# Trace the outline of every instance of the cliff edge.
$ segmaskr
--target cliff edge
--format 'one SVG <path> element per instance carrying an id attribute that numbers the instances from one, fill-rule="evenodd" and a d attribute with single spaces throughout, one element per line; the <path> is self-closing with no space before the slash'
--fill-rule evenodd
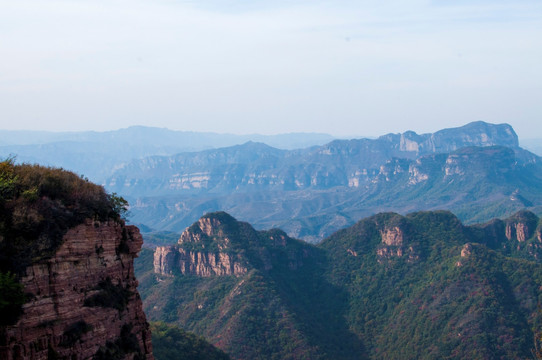
<path id="1" fill-rule="evenodd" d="M 0 360 L 31 359 L 154 359 L 152 352 L 151 335 L 137 290 L 138 283 L 134 274 L 133 259 L 138 256 L 143 240 L 137 227 L 125 225 L 119 211 L 125 204 L 123 199 L 106 194 L 102 188 L 66 171 L 27 165 L 17 166 L 10 161 L 0 162 L 0 270 L 1 280 L 0 309 L 2 313 L 0 324 Z M 21 293 L 20 302 L 6 305 L 11 299 L 7 289 Z M 7 310 L 10 305 L 14 311 Z"/>

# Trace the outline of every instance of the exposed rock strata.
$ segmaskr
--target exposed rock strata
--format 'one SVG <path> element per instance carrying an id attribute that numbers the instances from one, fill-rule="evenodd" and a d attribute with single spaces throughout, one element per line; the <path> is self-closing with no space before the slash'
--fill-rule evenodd
<path id="1" fill-rule="evenodd" d="M 30 300 L 23 306 L 24 313 L 16 324 L 8 327 L 0 335 L 0 359 L 93 359 L 100 350 L 104 354 L 107 347 L 116 346 L 125 347 L 124 339 L 132 342 L 125 351 L 125 359 L 153 359 L 150 331 L 136 287 L 138 283 L 134 275 L 133 261 L 142 246 L 142 238 L 137 228 L 111 221 L 103 223 L 89 221 L 72 229 L 65 234 L 63 243 L 52 258 L 38 262 L 28 267 L 21 281 L 26 293 L 31 294 Z M 91 301 L 98 298 L 110 289 L 117 289 L 123 296 L 115 302 L 97 305 Z"/>
<path id="2" fill-rule="evenodd" d="M 295 241 L 279 230 L 257 232 L 249 224 L 237 221 L 225 213 L 220 212 L 208 214 L 188 228 L 182 234 L 177 245 L 156 247 L 154 255 L 154 272 L 163 275 L 173 275 L 178 274 L 204 277 L 221 276 L 240 276 L 245 275 L 253 268 L 259 268 L 265 271 L 269 271 L 273 268 L 278 256 L 282 257 L 279 261 L 286 262 L 289 270 L 296 270 L 304 265 L 304 259 L 312 256 L 306 249 L 292 245 Z"/>
<path id="3" fill-rule="evenodd" d="M 224 233 L 223 224 L 218 218 L 212 217 L 202 217 L 196 224 L 182 233 L 177 246 L 164 246 L 156 248 L 154 258 L 154 268 L 155 272 L 165 275 L 173 275 L 175 271 L 185 275 L 195 275 L 204 277 L 232 275 L 241 275 L 246 274 L 248 270 L 246 264 L 242 261 L 241 257 L 230 250 L 231 239 Z M 194 246 L 194 250 L 189 248 Z"/>
<path id="4" fill-rule="evenodd" d="M 188 251 L 183 249 L 172 246 L 164 246 L 156 248 L 154 258 L 154 266 L 155 272 L 165 275 L 172 275 L 174 271 L 178 271 L 184 275 L 195 275 L 205 277 L 213 276 L 236 275 L 242 275 L 247 273 L 248 269 L 235 256 L 222 252 L 213 253 L 209 252 Z"/>
<path id="5" fill-rule="evenodd" d="M 530 238 L 533 234 L 533 229 L 530 228 L 528 224 L 521 222 L 516 223 L 510 223 L 506 225 L 506 238 L 509 240 L 516 240 L 519 242 L 523 242 Z"/>

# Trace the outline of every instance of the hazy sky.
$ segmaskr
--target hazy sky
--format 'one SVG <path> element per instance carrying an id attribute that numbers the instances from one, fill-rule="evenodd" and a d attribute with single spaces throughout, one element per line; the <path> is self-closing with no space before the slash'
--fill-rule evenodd
<path id="1" fill-rule="evenodd" d="M 411 129 L 421 133 L 481 120 L 496 123 L 510 122 L 522 138 L 542 137 L 542 0 L 523 0 L 299 1 L 65 0 L 0 0 L 0 129 L 78 130 L 111 130 L 138 124 L 184 130 L 244 133 L 324 132 L 336 135 L 378 135 Z"/>

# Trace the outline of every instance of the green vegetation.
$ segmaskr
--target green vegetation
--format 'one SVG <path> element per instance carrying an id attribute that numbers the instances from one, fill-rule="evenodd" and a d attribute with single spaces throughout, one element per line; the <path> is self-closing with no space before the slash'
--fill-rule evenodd
<path id="1" fill-rule="evenodd" d="M 127 209 L 127 202 L 116 194 L 108 195 L 104 189 L 68 171 L 35 165 L 17 165 L 12 158 L 0 161 L 0 320 L 1 325 L 11 324 L 15 322 L 21 311 L 21 306 L 25 300 L 22 288 L 18 283 L 19 278 L 30 263 L 51 257 L 61 244 L 63 237 L 67 230 L 89 219 L 101 221 L 111 220 L 122 221 Z"/>
<path id="2" fill-rule="evenodd" d="M 128 354 L 135 354 L 131 358 L 134 360 L 143 360 L 144 356 L 142 355 L 136 335 L 131 332 L 132 328 L 132 325 L 123 325 L 120 337 L 113 342 L 108 341 L 105 346 L 101 346 L 93 358 L 95 360 L 120 360 L 125 359 Z"/>
<path id="3" fill-rule="evenodd" d="M 145 241 L 144 241 L 146 246 L 164 246 L 177 244 L 178 240 L 179 240 L 180 234 L 173 232 L 164 231 L 148 232 L 144 232 L 144 226 L 140 226 L 140 230 Z"/>
<path id="4" fill-rule="evenodd" d="M 216 221 L 210 237 L 202 236 L 200 229 L 195 225 L 189 229 L 205 242 L 205 249 L 216 249 L 220 246 L 229 245 L 223 252 L 239 255 L 249 269 L 247 274 L 238 276 L 204 277 L 189 275 L 157 279 L 152 273 L 152 258 L 144 251 L 136 262 L 136 275 L 140 281 L 139 292 L 145 300 L 145 310 L 149 319 L 173 323 L 207 338 L 235 357 L 255 359 L 321 359 L 333 356 L 338 359 L 358 359 L 363 353 L 363 349 L 350 331 L 341 314 L 346 299 L 344 291 L 330 285 L 322 276 L 327 259 L 324 254 L 313 246 L 288 237 L 283 231 L 277 229 L 257 232 L 247 223 L 238 222 L 226 213 L 212 213 L 204 217 Z M 202 248 L 201 244 L 194 244 L 192 250 Z"/>
<path id="5" fill-rule="evenodd" d="M 525 358 L 529 357 L 533 337 L 531 328 L 536 305 L 540 300 L 538 290 L 542 282 L 542 268 L 531 255 L 530 261 L 507 257 L 500 252 L 489 249 L 485 244 L 472 241 L 492 241 L 487 233 L 482 239 L 472 234 L 475 229 L 464 227 L 453 214 L 443 212 L 421 212 L 402 217 L 383 214 L 363 220 L 354 226 L 330 237 L 320 245 L 336 260 L 330 270 L 330 278 L 334 284 L 349 290 L 349 303 L 346 317 L 353 330 L 362 338 L 370 357 L 376 359 L 438 359 L 447 358 L 496 359 Z M 380 230 L 397 225 L 397 217 L 405 221 L 400 227 L 404 232 L 403 256 L 379 256 L 374 250 L 386 248 L 381 245 Z M 348 249 L 354 250 L 358 256 L 344 256 Z M 464 244 L 470 244 L 469 250 L 461 256 Z M 509 221 L 525 220 L 520 214 Z"/>
<path id="6" fill-rule="evenodd" d="M 50 257 L 61 244 L 62 238 L 68 229 L 82 223 L 87 219 L 121 221 L 127 207 L 126 200 L 116 195 L 108 195 L 104 189 L 68 171 L 35 165 L 15 165 L 12 158 L 0 162 L 0 272 L 11 271 L 19 275 L 31 262 Z"/>
<path id="7" fill-rule="evenodd" d="M 227 354 L 210 344 L 203 338 L 187 332 L 178 327 L 160 322 L 153 322 L 151 326 L 153 349 L 153 353 L 156 360 L 223 360 L 229 360 L 230 358 Z"/>
<path id="8" fill-rule="evenodd" d="M 203 277 L 177 274 L 174 278 L 153 275 L 150 254 L 144 254 L 136 275 L 144 280 L 139 283 L 146 312 L 150 319 L 173 323 L 208 339 L 235 358 L 270 359 L 522 359 L 530 357 L 542 324 L 538 306 L 542 301 L 542 268 L 538 236 L 542 223 L 533 213 L 521 212 L 508 219 L 475 226 L 464 226 L 455 215 L 446 211 L 412 213 L 406 216 L 391 213 L 378 214 L 334 234 L 316 247 L 288 238 L 281 230 L 257 231 L 222 214 L 210 214 L 205 217 L 220 220 L 204 248 L 214 248 L 212 242 L 223 245 L 228 237 L 235 252 L 244 258 L 250 271 L 243 276 Z M 518 241 L 519 233 L 527 239 Z M 389 236 L 387 245 L 382 239 Z M 198 232 L 194 225 L 190 231 Z"/>
<path id="9" fill-rule="evenodd" d="M 59 346 L 66 347 L 70 347 L 72 346 L 81 339 L 82 335 L 88 332 L 93 330 L 93 326 L 88 324 L 83 320 L 81 320 L 75 323 L 74 323 L 67 328 L 64 332 L 62 337 L 62 341 L 60 342 Z"/>
<path id="10" fill-rule="evenodd" d="M 110 277 L 100 282 L 96 288 L 99 292 L 85 299 L 84 306 L 91 307 L 108 307 L 117 309 L 119 312 L 125 309 L 132 295 L 130 291 L 126 289 L 120 284 L 116 285 L 112 283 Z"/>
<path id="11" fill-rule="evenodd" d="M 0 273 L 0 326 L 9 325 L 15 323 L 17 319 L 22 312 L 22 306 L 24 303 L 26 298 L 23 292 L 23 286 L 17 282 L 17 277 L 9 272 L 5 273 Z"/>

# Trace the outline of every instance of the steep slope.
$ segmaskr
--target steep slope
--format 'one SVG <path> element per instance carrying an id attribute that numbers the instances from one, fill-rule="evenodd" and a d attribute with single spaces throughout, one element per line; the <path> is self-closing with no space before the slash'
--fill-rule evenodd
<path id="1" fill-rule="evenodd" d="M 169 157 L 153 157 L 133 162 L 118 170 L 105 184 L 109 189 L 130 197 L 132 220 L 158 230 L 181 231 L 195 221 L 203 213 L 222 210 L 249 221 L 258 229 L 279 227 L 292 236 L 312 242 L 316 242 L 362 217 L 385 211 L 407 212 L 417 210 L 447 209 L 455 212 L 464 221 L 472 223 L 507 216 L 526 207 L 539 212 L 542 208 L 542 161 L 537 156 L 519 148 L 517 136 L 508 124 L 497 125 L 477 122 L 459 128 L 442 130 L 435 133 L 419 135 L 413 132 L 390 134 L 374 139 L 336 140 L 323 146 L 293 151 L 279 150 L 263 144 L 253 143 L 227 148 L 194 153 L 184 153 Z"/>
<path id="2" fill-rule="evenodd" d="M 296 242 L 279 231 L 258 232 L 222 213 L 208 214 L 184 232 L 177 246 L 158 247 L 154 254 L 154 273 L 148 258 L 146 269 L 140 269 L 144 306 L 152 319 L 175 323 L 209 339 L 237 359 L 312 358 L 331 359 L 350 358 L 387 359 L 525 359 L 534 345 L 532 329 L 540 326 L 540 315 L 537 308 L 542 280 L 540 257 L 542 246 L 542 221 L 532 213 L 523 211 L 505 220 L 495 220 L 485 224 L 465 226 L 451 213 L 443 211 L 413 213 L 403 216 L 393 213 L 383 213 L 364 219 L 324 240 L 318 247 Z"/>
<path id="3" fill-rule="evenodd" d="M 350 298 L 347 316 L 351 328 L 363 339 L 372 359 L 395 359 L 416 358 L 420 359 L 465 358 L 519 359 L 528 357 L 533 346 L 531 329 L 536 322 L 539 288 L 542 283 L 542 267 L 529 252 L 529 246 L 521 245 L 528 241 L 539 251 L 541 244 L 538 239 L 540 232 L 531 231 L 529 240 L 508 235 L 507 228 L 522 228 L 533 225 L 523 219 L 525 214 L 506 221 L 508 225 L 502 228 L 491 224 L 467 228 L 449 212 L 421 212 L 404 217 L 393 213 L 377 215 L 359 222 L 351 228 L 336 233 L 321 244 L 336 261 L 330 271 L 331 280 L 336 286 L 348 288 Z M 510 248 L 518 249 L 518 254 L 530 261 L 505 256 Z M 495 250 L 488 248 L 489 243 Z"/>
<path id="4" fill-rule="evenodd" d="M 247 223 L 238 222 L 226 213 L 213 213 L 205 216 L 184 232 L 176 246 L 158 247 L 154 255 L 154 271 L 159 275 L 150 274 L 153 270 L 148 268 L 139 272 L 142 293 L 145 298 L 144 307 L 150 319 L 171 322 L 208 339 L 236 359 L 318 359 L 322 358 L 359 359 L 363 349 L 356 345 L 357 341 L 348 330 L 341 316 L 341 290 L 333 288 L 321 276 L 323 267 L 327 260 L 320 251 L 312 246 L 290 238 L 280 230 L 274 230 L 257 232 Z"/>
<path id="5" fill-rule="evenodd" d="M 134 274 L 133 261 L 140 249 L 143 241 L 138 229 L 133 226 L 126 226 L 119 213 L 124 203 L 121 199 L 106 194 L 102 188 L 81 179 L 73 173 L 35 166 L 15 166 L 9 161 L 0 162 L 0 288 L 0 359 L 153 359 L 150 333 L 137 289 L 137 281 Z M 6 291 L 19 292 L 21 297 L 7 297 Z"/>
<path id="6" fill-rule="evenodd" d="M 170 360 L 179 359 L 202 360 L 228 360 L 231 358 L 222 351 L 213 346 L 202 338 L 186 332 L 178 327 L 157 322 L 159 323 L 152 323 L 151 326 L 154 356 L 156 360 Z"/>

